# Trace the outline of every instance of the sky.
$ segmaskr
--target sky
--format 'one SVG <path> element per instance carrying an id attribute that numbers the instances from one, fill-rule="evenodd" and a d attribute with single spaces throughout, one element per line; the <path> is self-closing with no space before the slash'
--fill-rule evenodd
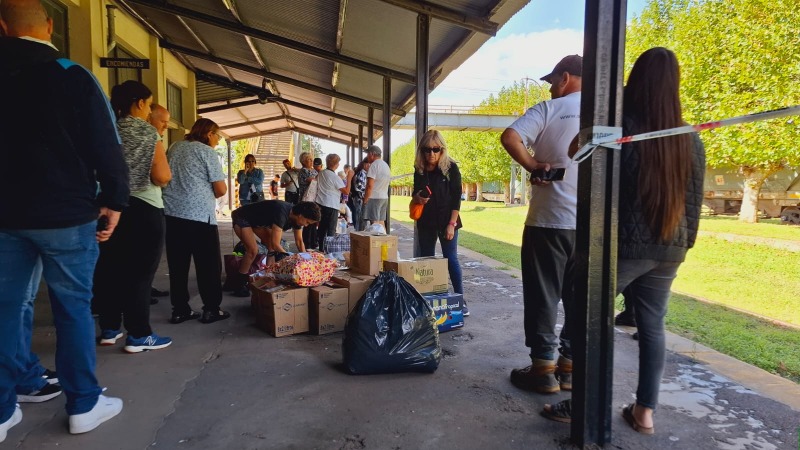
<path id="1" fill-rule="evenodd" d="M 497 94 L 502 88 L 527 78 L 535 80 L 550 72 L 557 62 L 568 54 L 583 54 L 583 29 L 585 0 L 532 0 L 510 20 L 474 54 L 458 68 L 449 74 L 445 80 L 430 93 L 429 106 L 443 105 L 474 106 L 493 94 Z M 414 130 L 392 130 L 391 140 L 392 150 L 412 139 L 414 135 Z M 628 0 L 628 20 L 642 12 L 647 0 Z M 346 147 L 337 143 L 321 140 L 324 154 L 334 152 L 344 156 Z"/>

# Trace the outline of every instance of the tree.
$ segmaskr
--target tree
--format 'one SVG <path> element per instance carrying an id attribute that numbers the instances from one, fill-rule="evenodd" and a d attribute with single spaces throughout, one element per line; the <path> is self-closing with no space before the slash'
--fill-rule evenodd
<path id="1" fill-rule="evenodd" d="M 392 186 L 413 186 L 413 176 L 407 176 L 401 177 L 402 175 L 413 174 L 414 168 L 415 152 L 416 150 L 414 141 L 412 139 L 398 147 L 391 153 L 391 175 L 393 179 L 391 183 Z"/>
<path id="2" fill-rule="evenodd" d="M 797 104 L 800 98 L 800 22 L 796 18 L 798 0 L 652 0 L 641 16 L 632 21 L 627 34 L 626 60 L 628 68 L 645 49 L 655 46 L 663 46 L 674 50 L 681 64 L 684 117 L 690 124 L 774 109 Z M 800 150 L 796 144 L 800 139 L 800 125 L 794 117 L 719 129 L 703 134 L 709 167 L 725 167 L 738 171 L 744 178 L 743 197 L 739 220 L 756 223 L 758 198 L 765 179 L 782 169 L 800 165 Z"/>
<path id="3" fill-rule="evenodd" d="M 307 152 L 311 153 L 313 157 L 322 157 L 322 152 L 321 145 L 317 137 L 301 134 L 301 152 Z"/>

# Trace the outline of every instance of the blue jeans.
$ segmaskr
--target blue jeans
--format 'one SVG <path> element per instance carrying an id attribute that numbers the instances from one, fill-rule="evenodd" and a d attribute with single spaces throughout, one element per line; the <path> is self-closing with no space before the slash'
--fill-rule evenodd
<path id="1" fill-rule="evenodd" d="M 665 364 L 665 340 L 664 323 L 672 283 L 675 278 L 681 262 L 664 262 L 653 260 L 625 260 L 619 259 L 617 269 L 617 292 L 626 291 L 626 301 L 629 296 L 634 308 L 639 338 L 639 370 L 637 394 L 637 403 L 648 408 L 656 409 L 660 384 Z"/>
<path id="2" fill-rule="evenodd" d="M 43 388 L 48 383 L 42 376 L 46 369 L 41 365 L 37 355 L 31 351 L 31 345 L 34 311 L 34 305 L 42 275 L 42 263 L 40 257 L 35 264 L 32 276 L 23 297 L 22 314 L 22 322 L 16 359 L 20 376 L 17 382 L 16 393 L 25 395 Z"/>
<path id="3" fill-rule="evenodd" d="M 448 269 L 454 292 L 459 294 L 463 294 L 463 290 L 462 271 L 458 259 L 457 249 L 458 233 L 456 229 L 452 240 L 446 238 L 445 231 L 440 231 L 433 229 L 415 227 L 415 236 L 414 257 L 434 256 L 435 252 L 435 246 L 437 239 L 439 240 L 443 256 L 448 259 Z"/>
<path id="4" fill-rule="evenodd" d="M 55 360 L 60 382 L 66 395 L 66 410 L 69 415 L 85 413 L 93 408 L 101 391 L 94 374 L 96 361 L 94 320 L 91 315 L 92 279 L 98 254 L 98 247 L 95 236 L 96 222 L 69 228 L 40 230 L 0 230 L 0 290 L 3 294 L 0 298 L 0 422 L 7 420 L 13 413 L 16 402 L 15 388 L 19 375 L 15 360 L 22 323 L 22 307 L 38 258 L 42 260 L 44 277 L 47 282 L 57 336 Z"/>

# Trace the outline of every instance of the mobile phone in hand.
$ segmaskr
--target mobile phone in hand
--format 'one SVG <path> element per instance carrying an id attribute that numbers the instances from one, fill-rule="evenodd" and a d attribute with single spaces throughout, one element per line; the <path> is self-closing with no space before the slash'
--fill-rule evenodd
<path id="1" fill-rule="evenodd" d="M 109 222 L 109 220 L 107 216 L 103 215 L 98 218 L 97 222 L 96 231 L 99 232 L 105 231 L 107 229 Z"/>
<path id="2" fill-rule="evenodd" d="M 418 195 L 423 198 L 428 198 L 430 197 L 432 193 L 429 187 L 430 186 L 425 186 L 425 188 L 424 190 L 420 190 Z"/>
<path id="3" fill-rule="evenodd" d="M 559 181 L 563 180 L 565 173 L 566 168 L 557 168 L 546 171 L 543 169 L 537 169 L 531 172 L 530 179 L 538 178 L 543 181 Z"/>

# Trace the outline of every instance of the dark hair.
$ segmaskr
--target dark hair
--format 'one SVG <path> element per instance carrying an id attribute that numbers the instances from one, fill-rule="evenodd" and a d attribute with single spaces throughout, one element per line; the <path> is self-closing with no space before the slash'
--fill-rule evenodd
<path id="1" fill-rule="evenodd" d="M 686 186 L 692 170 L 692 135 L 686 134 L 642 141 L 637 144 L 639 163 L 638 185 L 644 216 L 652 232 L 663 240 L 670 240 L 685 213 Z M 624 91 L 623 113 L 633 122 L 632 134 L 668 129 L 684 125 L 679 94 L 680 72 L 678 60 L 673 52 L 663 47 L 657 47 L 645 51 L 635 62 Z"/>
<path id="2" fill-rule="evenodd" d="M 209 145 L 209 141 L 208 134 L 211 132 L 215 132 L 219 130 L 219 126 L 211 120 L 206 118 L 201 118 L 196 121 L 189 132 L 185 137 L 186 140 L 191 141 L 197 141 Z"/>
<path id="3" fill-rule="evenodd" d="M 252 159 L 253 163 L 256 163 L 256 159 L 254 155 L 252 154 L 247 154 L 244 158 L 245 163 L 250 157 Z"/>
<path id="4" fill-rule="evenodd" d="M 302 216 L 315 222 L 319 222 L 321 218 L 321 211 L 319 206 L 315 202 L 301 201 L 292 207 L 291 211 L 296 215 Z"/>
<path id="5" fill-rule="evenodd" d="M 128 80 L 112 88 L 110 102 L 115 115 L 118 120 L 130 115 L 130 108 L 141 100 L 146 100 L 152 96 L 151 90 L 146 86 L 138 81 Z"/>

